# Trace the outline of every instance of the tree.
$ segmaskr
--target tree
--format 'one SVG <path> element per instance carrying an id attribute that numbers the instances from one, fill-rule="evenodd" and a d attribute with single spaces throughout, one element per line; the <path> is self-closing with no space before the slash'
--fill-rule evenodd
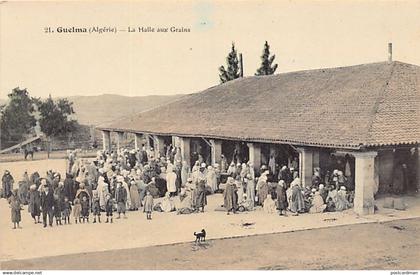
<path id="1" fill-rule="evenodd" d="M 264 45 L 263 53 L 261 57 L 262 62 L 260 67 L 255 74 L 256 76 L 267 75 L 273 75 L 276 70 L 278 66 L 277 64 L 272 65 L 273 62 L 275 58 L 275 54 L 270 57 L 270 47 L 267 41 L 266 41 Z"/>
<path id="2" fill-rule="evenodd" d="M 236 79 L 240 77 L 239 70 L 239 63 L 236 49 L 234 43 L 232 43 L 232 46 L 231 51 L 228 55 L 226 59 L 227 65 L 227 69 L 222 65 L 219 69 L 219 76 L 221 83 L 223 83 Z"/>
<path id="3" fill-rule="evenodd" d="M 9 101 L 7 105 L 3 105 L 0 109 L 0 121 L 1 133 L 0 138 L 4 147 L 5 145 L 9 146 L 21 142 L 36 124 L 36 120 L 33 114 L 35 110 L 34 105 L 34 99 L 30 97 L 28 91 L 25 89 L 20 89 L 17 87 L 8 95 Z"/>
<path id="4" fill-rule="evenodd" d="M 45 101 L 39 100 L 37 104 L 40 115 L 39 124 L 40 122 L 41 131 L 48 137 L 52 137 L 61 136 L 73 131 L 76 129 L 77 122 L 70 117 L 74 113 L 73 106 L 72 108 L 73 103 L 64 98 L 56 101 L 53 100 L 50 95 Z"/>
<path id="5" fill-rule="evenodd" d="M 62 136 L 70 132 L 75 131 L 77 125 L 76 121 L 71 119 L 71 115 L 75 113 L 72 106 L 73 103 L 64 98 L 59 100 L 55 101 L 51 98 L 51 94 L 45 101 L 39 100 L 37 102 L 38 110 L 40 114 L 39 122 L 41 130 L 47 137 L 47 152 L 48 158 L 50 151 L 50 142 L 52 137 Z"/>

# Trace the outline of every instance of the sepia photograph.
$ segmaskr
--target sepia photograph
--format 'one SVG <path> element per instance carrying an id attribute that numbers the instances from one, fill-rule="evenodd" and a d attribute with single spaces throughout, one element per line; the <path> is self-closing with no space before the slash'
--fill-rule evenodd
<path id="1" fill-rule="evenodd" d="M 367 271 L 391 275 L 417 275 L 420 266 L 420 1 L 408 0 L 330 0 L 198 0 L 96 1 L 0 1 L 0 271 L 5 275 L 100 271 L 108 273 L 193 270 L 266 272 Z"/>

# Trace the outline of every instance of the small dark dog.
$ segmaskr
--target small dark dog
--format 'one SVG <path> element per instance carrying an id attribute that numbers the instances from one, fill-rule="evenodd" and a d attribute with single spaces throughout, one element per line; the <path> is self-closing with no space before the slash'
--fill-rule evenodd
<path id="1" fill-rule="evenodd" d="M 206 235 L 206 231 L 203 229 L 202 228 L 201 232 L 194 232 L 194 235 L 196 238 L 195 242 L 205 242 Z"/>

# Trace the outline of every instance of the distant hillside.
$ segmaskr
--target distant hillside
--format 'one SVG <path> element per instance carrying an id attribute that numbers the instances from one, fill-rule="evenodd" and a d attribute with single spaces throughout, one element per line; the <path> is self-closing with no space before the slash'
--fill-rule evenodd
<path id="1" fill-rule="evenodd" d="M 178 99 L 184 95 L 163 95 L 137 96 L 133 97 L 108 94 L 103 95 L 95 96 L 73 96 L 67 97 L 73 104 L 74 110 L 76 114 L 76 117 L 79 123 L 85 125 L 97 125 L 113 121 L 117 119 L 135 114 Z M 0 99 L 0 105 L 6 104 L 7 100 L 3 99 Z"/>
<path id="2" fill-rule="evenodd" d="M 151 96 L 140 96 L 132 97 L 107 94 L 97 96 L 72 96 L 68 98 L 73 104 L 77 119 L 80 124 L 91 125 L 96 125 L 113 121 L 119 118 L 131 115 L 175 100 L 184 95 L 162 96 L 155 95 Z"/>

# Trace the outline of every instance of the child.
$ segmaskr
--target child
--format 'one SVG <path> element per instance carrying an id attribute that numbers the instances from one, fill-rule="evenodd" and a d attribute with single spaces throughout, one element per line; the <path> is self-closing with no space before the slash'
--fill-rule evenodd
<path id="1" fill-rule="evenodd" d="M 37 223 L 41 223 L 40 220 L 41 213 L 40 208 L 41 203 L 40 194 L 38 190 L 37 189 L 35 184 L 34 184 L 30 186 L 30 190 L 28 196 L 28 210 L 31 214 L 31 215 L 34 220 L 35 224 Z"/>
<path id="2" fill-rule="evenodd" d="M 92 210 L 94 218 L 93 224 L 94 223 L 96 223 L 96 217 L 98 217 L 98 222 L 101 223 L 100 216 L 100 200 L 98 195 L 98 191 L 94 190 L 93 191 L 93 195 Z"/>
<path id="3" fill-rule="evenodd" d="M 81 214 L 83 221 L 84 224 L 86 219 L 89 224 L 89 212 L 90 208 L 89 205 L 89 201 L 88 201 L 86 196 L 83 196 L 81 204 Z"/>
<path id="4" fill-rule="evenodd" d="M 153 197 L 152 197 L 150 192 L 148 190 L 147 193 L 145 197 L 144 207 L 143 212 L 145 212 L 148 220 L 150 220 L 152 219 L 151 214 L 153 210 Z"/>
<path id="5" fill-rule="evenodd" d="M 56 220 L 56 225 L 58 226 L 59 224 L 62 225 L 61 220 L 61 202 L 58 195 L 55 194 L 54 197 L 54 216 Z"/>
<path id="6" fill-rule="evenodd" d="M 17 193 L 17 189 L 12 191 L 12 195 L 8 198 L 11 210 L 11 219 L 14 225 L 13 229 L 16 229 L 16 224 L 17 226 L 17 228 L 21 229 L 21 226 L 20 228 L 19 224 L 21 220 L 21 212 L 22 208 L 21 207 L 21 203 L 18 197 Z"/>
<path id="7" fill-rule="evenodd" d="M 120 218 L 121 213 L 123 213 L 124 218 L 126 218 L 126 210 L 127 196 L 127 192 L 124 186 L 123 187 L 121 182 L 119 182 L 117 186 L 116 195 L 117 207 L 117 211 L 118 215 L 117 219 L 121 219 Z M 122 181 L 122 179 L 119 180 Z"/>
<path id="8" fill-rule="evenodd" d="M 73 214 L 74 220 L 75 218 L 75 221 L 76 225 L 79 220 L 79 224 L 81 221 L 81 206 L 80 201 L 77 197 L 74 201 Z"/>
<path id="9" fill-rule="evenodd" d="M 106 197 L 106 201 L 105 205 L 106 215 L 107 218 L 106 223 L 108 223 L 109 222 L 109 218 L 110 216 L 110 223 L 113 223 L 113 217 L 112 219 L 113 213 L 113 201 L 110 194 L 107 194 Z"/>
<path id="10" fill-rule="evenodd" d="M 70 200 L 69 202 L 68 197 L 66 197 L 64 198 L 63 209 L 63 215 L 64 223 L 67 224 L 67 223 L 70 224 L 70 219 L 71 205 Z"/>

